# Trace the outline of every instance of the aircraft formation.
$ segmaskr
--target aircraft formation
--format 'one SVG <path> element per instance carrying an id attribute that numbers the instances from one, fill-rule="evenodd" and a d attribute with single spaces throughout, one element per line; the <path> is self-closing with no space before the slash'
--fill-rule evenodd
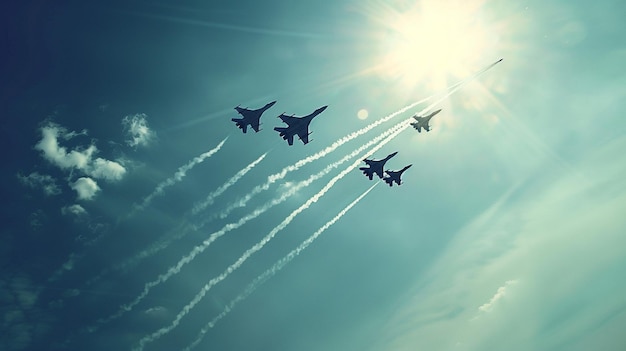
<path id="1" fill-rule="evenodd" d="M 278 132 L 283 139 L 287 141 L 289 145 L 293 145 L 295 135 L 306 145 L 310 141 L 308 137 L 311 133 L 309 130 L 309 125 L 312 119 L 324 111 L 329 106 L 322 106 L 306 116 L 298 117 L 291 115 L 282 114 L 278 116 L 288 127 L 275 127 L 274 130 Z M 244 118 L 232 118 L 231 120 L 246 134 L 248 125 L 256 132 L 260 132 L 260 116 L 277 102 L 273 101 L 258 109 L 252 110 L 238 106 L 234 109 Z"/>
<path id="2" fill-rule="evenodd" d="M 278 116 L 288 127 L 275 127 L 274 129 L 291 146 L 296 135 L 304 144 L 308 144 L 310 141 L 308 137 L 311 133 L 309 129 L 310 122 L 318 115 L 324 111 L 328 106 L 322 106 L 308 115 L 299 117 L 283 113 Z M 367 164 L 367 167 L 358 168 L 372 181 L 375 174 L 392 188 L 394 181 L 398 186 L 402 184 L 401 176 L 412 164 L 406 166 L 399 170 L 384 170 L 385 163 L 398 153 L 395 152 L 380 160 L 366 159 L 362 160 Z M 277 102 L 273 101 L 260 108 L 253 110 L 238 106 L 234 109 L 243 117 L 230 119 L 246 134 L 248 125 L 256 132 L 260 132 L 260 119 L 262 114 Z M 425 116 L 414 115 L 415 122 L 410 123 L 420 134 L 423 128 L 428 133 L 431 129 L 429 123 L 431 118 L 443 110 L 439 109 Z"/>

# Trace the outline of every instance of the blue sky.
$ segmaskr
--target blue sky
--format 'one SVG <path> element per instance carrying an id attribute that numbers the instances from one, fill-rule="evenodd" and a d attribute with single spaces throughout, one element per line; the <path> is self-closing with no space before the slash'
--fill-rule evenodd
<path id="1" fill-rule="evenodd" d="M 622 350 L 626 318 L 623 291 L 626 192 L 624 156 L 626 124 L 619 112 L 624 109 L 625 5 L 617 1 L 582 2 L 411 1 L 334 1 L 302 3 L 272 0 L 261 3 L 251 1 L 69 2 L 53 5 L 38 0 L 3 6 L 2 20 L 9 36 L 2 39 L 2 140 L 5 153 L 2 180 L 5 203 L 0 261 L 1 348 L 8 350 L 175 350 L 179 349 L 370 350 Z M 395 170 L 412 163 L 399 188 L 373 183 L 351 166 L 371 149 L 390 127 L 427 108 L 444 110 L 431 120 L 432 132 L 402 131 L 372 154 L 376 159 L 398 150 L 387 166 Z M 281 113 L 304 115 L 323 105 L 330 106 L 311 123 L 311 143 L 289 146 L 273 130 Z M 256 109 L 275 99 L 278 103 L 263 114 L 261 132 L 243 134 L 231 121 L 237 105 Z M 352 134 L 425 98 L 430 98 L 358 136 Z M 446 88 L 469 77 L 460 89 L 444 99 Z M 475 73 L 501 58 L 505 59 L 476 78 Z"/>

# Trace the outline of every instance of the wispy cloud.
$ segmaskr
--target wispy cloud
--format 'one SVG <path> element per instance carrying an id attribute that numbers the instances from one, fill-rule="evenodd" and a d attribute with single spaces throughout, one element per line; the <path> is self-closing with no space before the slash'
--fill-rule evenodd
<path id="1" fill-rule="evenodd" d="M 125 116 L 122 120 L 123 129 L 126 135 L 126 142 L 130 147 L 147 146 L 156 138 L 156 133 L 150 129 L 147 120 L 147 115 L 142 113 L 143 114 L 138 114 Z"/>
<path id="2" fill-rule="evenodd" d="M 498 289 L 492 298 L 486 303 L 480 306 L 478 309 L 483 312 L 490 312 L 494 307 L 497 302 L 503 298 L 507 293 L 507 289 L 512 285 L 516 284 L 519 281 L 515 280 L 507 280 L 504 285 L 498 288 Z"/>
<path id="3" fill-rule="evenodd" d="M 547 156 L 538 174 L 530 176 L 522 187 L 512 189 L 458 233 L 437 261 L 416 283 L 415 293 L 398 310 L 378 339 L 383 341 L 373 349 L 449 349 L 455 347 L 466 350 L 504 349 L 513 350 L 544 349 L 571 349 L 572 340 L 586 339 L 595 328 L 613 328 L 618 326 L 609 321 L 616 311 L 624 311 L 622 271 L 626 268 L 623 256 L 626 240 L 622 232 L 626 222 L 622 212 L 626 205 L 626 184 L 623 175 L 626 170 L 624 163 L 616 163 L 626 146 L 626 138 L 622 138 L 598 150 L 589 151 L 576 166 L 574 173 L 571 168 L 556 165 Z M 461 312 L 435 319 L 430 317 L 451 306 Z"/>
<path id="4" fill-rule="evenodd" d="M 79 204 L 75 204 L 71 205 L 62 207 L 61 211 L 63 215 L 67 215 L 82 216 L 87 214 L 87 212 L 84 208 L 84 207 Z"/>
<path id="5" fill-rule="evenodd" d="M 18 172 L 17 177 L 21 183 L 28 186 L 32 188 L 40 188 L 43 190 L 44 194 L 49 196 L 61 194 L 61 190 L 52 176 L 39 174 L 38 172 L 33 172 L 26 176 L 19 173 Z"/>

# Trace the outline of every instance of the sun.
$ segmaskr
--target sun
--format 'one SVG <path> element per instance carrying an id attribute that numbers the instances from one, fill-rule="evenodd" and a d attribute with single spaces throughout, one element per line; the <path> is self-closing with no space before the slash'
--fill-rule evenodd
<path id="1" fill-rule="evenodd" d="M 497 38 L 485 17 L 484 0 L 425 0 L 416 2 L 410 6 L 377 6 L 369 11 L 369 15 L 381 28 L 376 38 L 378 54 L 376 58 L 377 72 L 386 78 L 400 81 L 405 88 L 419 84 L 425 84 L 430 88 L 440 89 L 446 86 L 451 78 L 465 77 L 478 67 L 490 61 Z"/>

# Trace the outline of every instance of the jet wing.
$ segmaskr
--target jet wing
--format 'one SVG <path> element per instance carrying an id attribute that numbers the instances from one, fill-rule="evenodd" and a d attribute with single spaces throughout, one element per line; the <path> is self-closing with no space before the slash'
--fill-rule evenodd
<path id="1" fill-rule="evenodd" d="M 282 114 L 279 116 L 278 116 L 283 122 L 289 125 L 296 123 L 296 121 L 300 119 L 300 118 L 292 116 L 289 116 Z"/>
<path id="2" fill-rule="evenodd" d="M 301 128 L 297 133 L 298 136 L 303 143 L 306 144 L 309 142 L 309 138 L 308 137 L 310 133 L 308 132 L 308 128 Z"/>

